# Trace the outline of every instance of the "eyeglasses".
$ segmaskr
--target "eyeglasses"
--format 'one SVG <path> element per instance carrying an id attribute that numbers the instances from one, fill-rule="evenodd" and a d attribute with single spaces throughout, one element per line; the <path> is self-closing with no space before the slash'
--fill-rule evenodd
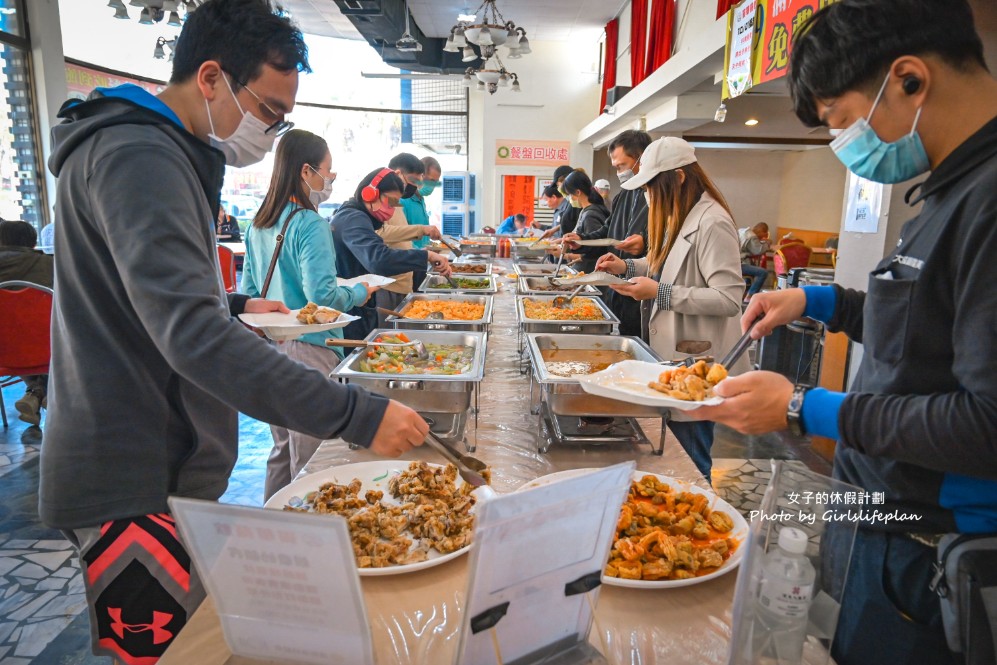
<path id="1" fill-rule="evenodd" d="M 248 91 L 257 101 L 260 114 L 265 122 L 271 123 L 269 127 L 265 130 L 265 134 L 279 137 L 285 134 L 294 127 L 294 123 L 290 121 L 280 119 L 282 114 L 278 113 L 270 106 L 265 102 L 245 83 L 239 81 L 233 76 L 229 74 L 236 83 Z"/>

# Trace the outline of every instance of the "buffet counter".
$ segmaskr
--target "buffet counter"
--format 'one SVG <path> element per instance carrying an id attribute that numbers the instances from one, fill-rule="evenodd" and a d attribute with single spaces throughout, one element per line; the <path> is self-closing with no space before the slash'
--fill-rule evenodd
<path id="1" fill-rule="evenodd" d="M 520 373 L 515 310 L 515 281 L 502 276 L 494 304 L 494 321 L 489 333 L 486 371 L 482 384 L 475 456 L 492 467 L 492 485 L 499 494 L 513 491 L 528 481 L 561 470 L 598 467 L 636 459 L 638 470 L 657 473 L 706 488 L 693 463 L 670 434 L 662 456 L 653 454 L 650 445 L 576 446 L 554 444 L 546 454 L 537 452 L 538 416 L 531 413 L 529 377 Z M 602 585 L 590 641 L 614 664 L 720 665 L 726 663 L 736 571 L 688 586 L 663 589 L 633 589 Z M 360 578 L 372 632 L 376 662 L 383 665 L 448 665 L 453 662 L 467 580 L 468 555 L 434 567 L 404 574 Z M 174 643 L 159 665 L 245 665 L 261 662 L 231 655 L 223 639 L 219 621 L 209 597 Z M 342 441 L 325 441 L 303 471 L 304 476 L 336 466 L 380 459 L 365 450 L 352 450 Z M 427 445 L 413 451 L 405 459 L 444 462 Z M 662 423 L 658 418 L 639 421 L 650 437 L 655 439 Z"/>

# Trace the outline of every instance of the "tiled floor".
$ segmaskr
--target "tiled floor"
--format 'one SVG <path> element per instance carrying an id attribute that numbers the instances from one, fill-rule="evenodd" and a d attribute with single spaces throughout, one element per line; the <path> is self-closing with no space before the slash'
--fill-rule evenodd
<path id="1" fill-rule="evenodd" d="M 78 561 L 62 534 L 41 524 L 37 514 L 39 456 L 43 431 L 19 421 L 13 404 L 23 393 L 23 387 L 13 386 L 4 390 L 2 396 L 8 412 L 9 428 L 0 432 L 0 665 L 107 665 L 109 661 L 89 654 L 89 628 Z M 718 426 L 713 453 L 715 462 L 714 483 L 719 494 L 741 510 L 750 510 L 764 492 L 769 458 L 794 459 L 793 464 L 828 473 L 829 465 L 811 452 L 806 443 L 778 435 L 744 437 Z M 261 505 L 265 463 L 272 443 L 268 426 L 244 416 L 240 420 L 240 444 L 239 459 L 223 501 L 248 505 Z"/>

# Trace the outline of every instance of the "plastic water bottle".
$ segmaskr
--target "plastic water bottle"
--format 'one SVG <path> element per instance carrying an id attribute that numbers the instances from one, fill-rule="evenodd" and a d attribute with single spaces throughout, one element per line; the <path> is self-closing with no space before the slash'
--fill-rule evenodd
<path id="1" fill-rule="evenodd" d="M 791 527 L 782 527 L 778 537 L 778 547 L 766 555 L 763 563 L 756 612 L 756 622 L 753 640 L 756 649 L 762 647 L 755 662 L 776 662 L 780 665 L 791 665 L 801 663 L 803 648 L 807 634 L 808 611 L 813 597 L 813 590 L 816 573 L 814 567 L 805 555 L 808 539 L 806 533 L 799 529 Z"/>

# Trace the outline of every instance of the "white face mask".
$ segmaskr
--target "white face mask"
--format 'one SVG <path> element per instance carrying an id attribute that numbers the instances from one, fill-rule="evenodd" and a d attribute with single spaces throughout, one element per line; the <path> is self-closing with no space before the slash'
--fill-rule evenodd
<path id="1" fill-rule="evenodd" d="M 312 170 L 315 174 L 323 178 L 323 188 L 320 190 L 313 189 L 307 181 L 304 181 L 309 191 L 309 199 L 316 208 L 322 203 L 329 199 L 332 193 L 334 180 L 330 178 L 326 178 L 309 164 L 308 168 Z"/>
<path id="2" fill-rule="evenodd" d="M 268 152 L 272 150 L 277 135 L 268 135 L 265 131 L 269 128 L 264 122 L 253 115 L 243 110 L 236 97 L 226 75 L 222 73 L 222 77 L 242 115 L 242 119 L 234 132 L 228 138 L 222 139 L 216 135 L 211 114 L 210 106 L 205 98 L 206 109 L 208 113 L 210 130 L 209 139 L 211 146 L 222 151 L 229 166 L 240 168 L 255 164 L 261 161 Z"/>

